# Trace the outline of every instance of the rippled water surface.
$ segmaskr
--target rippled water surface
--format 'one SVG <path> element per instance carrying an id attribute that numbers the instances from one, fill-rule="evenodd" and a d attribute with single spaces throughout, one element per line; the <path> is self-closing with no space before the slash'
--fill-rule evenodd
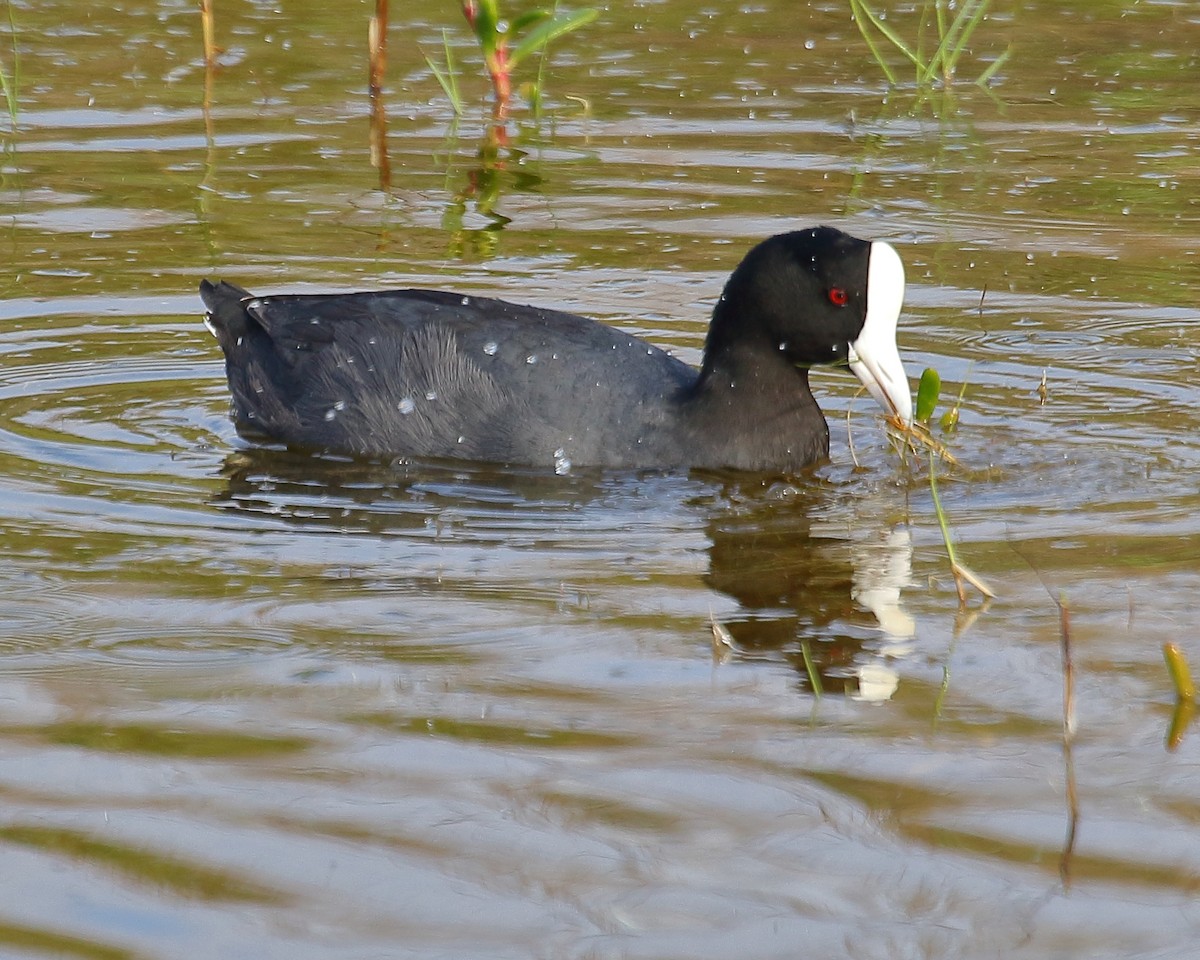
<path id="1" fill-rule="evenodd" d="M 606 7 L 594 24 L 553 48 L 542 121 L 517 107 L 504 145 L 488 147 L 486 84 L 453 2 L 392 10 L 387 88 L 373 122 L 365 91 L 368 3 L 215 3 L 219 66 L 206 76 L 195 3 L 134 0 L 108 8 L 51 1 L 11 3 L 19 70 L 0 15 L 0 61 L 17 92 L 16 115 L 0 122 L 0 951 L 5 957 L 260 958 L 1194 957 L 1200 937 L 1200 732 L 1178 723 L 1161 646 L 1175 642 L 1200 670 L 1195 598 L 1200 594 L 1200 117 L 1196 96 L 1200 15 L 1192 2 L 995 3 L 948 90 L 888 89 L 842 2 L 634 3 Z M 252 447 L 233 433 L 219 352 L 201 326 L 197 281 L 216 274 L 261 291 L 441 286 L 587 312 L 697 360 L 708 310 L 740 253 L 767 234 L 818 221 L 897 245 L 911 280 L 900 340 L 910 374 L 934 365 L 962 411 L 939 486 L 959 554 L 999 595 L 960 611 L 923 467 L 900 458 L 844 372 L 813 375 L 834 436 L 831 461 L 802 477 L 571 474 L 441 463 L 354 464 Z M 450 27 L 468 112 L 457 123 L 423 56 L 442 58 L 441 28 Z M 1071 638 L 1077 736 L 1064 752 L 1062 636 Z M 911 35 L 917 14 L 897 3 L 888 22 Z M 988 91 L 969 81 L 1010 48 Z"/>

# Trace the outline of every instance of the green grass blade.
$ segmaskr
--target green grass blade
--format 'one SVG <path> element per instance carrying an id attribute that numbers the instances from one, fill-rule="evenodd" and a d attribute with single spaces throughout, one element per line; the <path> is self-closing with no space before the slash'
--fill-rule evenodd
<path id="1" fill-rule="evenodd" d="M 939 72 L 944 80 L 949 80 L 953 74 L 954 67 L 972 33 L 985 14 L 991 0 L 967 0 L 942 34 L 940 43 L 929 61 L 924 67 L 921 83 L 930 83 Z M 943 30 L 944 20 L 939 20 L 939 31 Z"/>
<path id="2" fill-rule="evenodd" d="M 867 21 L 865 13 L 860 10 L 859 0 L 851 0 L 852 17 L 862 36 L 872 56 L 884 74 L 889 85 L 897 86 L 897 79 L 879 50 L 871 34 L 866 25 Z"/>
<path id="3" fill-rule="evenodd" d="M 15 132 L 16 122 L 15 99 L 13 91 L 13 87 L 2 64 L 0 64 L 0 90 L 5 100 L 10 120 Z"/>
<path id="4" fill-rule="evenodd" d="M 426 62 L 450 102 L 456 116 L 462 116 L 464 106 L 457 85 L 456 72 L 451 47 L 449 43 L 447 30 L 443 30 L 443 46 L 446 63 L 446 68 L 445 72 L 427 55 L 423 55 Z"/>
<path id="5" fill-rule="evenodd" d="M 18 95 L 20 72 L 20 63 L 17 42 L 17 32 L 14 19 L 11 0 L 7 4 L 7 16 L 10 33 L 12 60 L 12 70 L 10 75 L 0 63 L 0 89 L 5 101 L 12 128 L 12 132 L 15 136 L 17 127 L 18 105 Z"/>
<path id="6" fill-rule="evenodd" d="M 926 66 L 917 55 L 904 41 L 898 34 L 894 31 L 862 0 L 852 0 L 853 6 L 864 15 L 873 27 L 881 34 L 902 54 L 908 59 L 920 70 Z"/>
<path id="7" fill-rule="evenodd" d="M 986 87 L 994 76 L 1002 67 L 1012 54 L 1013 49 L 1011 44 L 1003 53 L 999 55 L 993 63 L 976 79 L 975 83 L 982 87 Z"/>
<path id="8" fill-rule="evenodd" d="M 823 685 L 811 653 L 808 640 L 804 638 L 801 642 L 801 650 L 807 676 L 815 699 L 820 700 L 823 695 Z"/>
<path id="9" fill-rule="evenodd" d="M 453 57 L 452 47 L 449 41 L 449 32 L 443 27 L 443 49 L 447 71 L 447 76 L 449 83 L 449 95 L 456 114 L 460 116 L 463 111 L 463 104 L 457 84 L 456 73 L 457 73 Z"/>
<path id="10" fill-rule="evenodd" d="M 956 24 L 966 20 L 965 25 L 961 27 L 959 35 L 951 46 L 943 71 L 944 75 L 947 79 L 952 78 L 956 70 L 958 61 L 968 44 L 972 35 L 983 20 L 990 4 L 990 0 L 979 0 L 969 20 L 966 21 L 969 4 L 964 5 L 959 17 L 955 20 Z"/>
<path id="11" fill-rule="evenodd" d="M 926 39 L 931 21 L 931 14 L 935 11 L 940 11 L 941 0 L 925 0 L 922 9 L 918 26 L 917 39 L 915 50 L 916 55 L 921 62 L 925 62 Z"/>
<path id="12" fill-rule="evenodd" d="M 921 70 L 917 81 L 923 85 L 929 84 L 933 76 L 937 71 L 939 59 L 945 44 L 947 35 L 946 14 L 946 8 L 947 0 L 934 0 L 935 16 L 938 44 L 935 48 L 934 54 L 926 63 L 926 67 Z"/>
<path id="13" fill-rule="evenodd" d="M 456 115 L 461 113 L 460 106 L 453 93 L 453 83 L 447 74 L 428 55 L 423 54 L 424 60 L 438 82 L 447 98 L 450 100 L 452 107 Z"/>
<path id="14" fill-rule="evenodd" d="M 939 527 L 942 534 L 948 558 L 952 567 L 959 565 L 947 519 L 940 500 L 936 477 L 934 456 L 931 452 L 929 467 L 929 482 L 931 497 Z"/>
<path id="15" fill-rule="evenodd" d="M 509 33 L 514 36 L 522 32 L 534 24 L 553 16 L 554 10 L 544 9 L 536 9 L 516 16 L 511 22 L 509 29 Z"/>
<path id="16" fill-rule="evenodd" d="M 600 11 L 595 8 L 588 8 L 583 10 L 558 14 L 551 18 L 540 23 L 509 51 L 508 62 L 511 69 L 522 59 L 530 53 L 543 49 L 552 41 L 589 23 L 598 17 Z"/>

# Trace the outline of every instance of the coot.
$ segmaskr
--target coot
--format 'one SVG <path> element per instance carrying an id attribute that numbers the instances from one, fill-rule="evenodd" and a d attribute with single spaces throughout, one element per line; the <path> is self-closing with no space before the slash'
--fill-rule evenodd
<path id="1" fill-rule="evenodd" d="M 698 467 L 791 472 L 828 456 L 828 426 L 809 388 L 808 369 L 815 364 L 846 362 L 888 414 L 910 420 L 912 398 L 894 338 L 904 290 L 903 265 L 891 245 L 864 241 L 832 228 L 820 227 L 773 236 L 753 248 L 734 271 L 716 303 L 699 371 L 644 340 L 585 317 L 492 299 L 426 290 L 256 297 L 229 282 L 200 283 L 209 326 L 224 353 L 238 432 L 298 447 L 363 456 L 441 457 L 551 467 L 563 474 L 573 465 L 638 468 Z"/>

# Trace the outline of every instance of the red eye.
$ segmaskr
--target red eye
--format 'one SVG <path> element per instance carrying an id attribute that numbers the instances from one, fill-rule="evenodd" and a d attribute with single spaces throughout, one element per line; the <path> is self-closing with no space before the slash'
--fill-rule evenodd
<path id="1" fill-rule="evenodd" d="M 849 299 L 847 291 L 843 288 L 837 287 L 833 287 L 828 290 L 828 297 L 831 303 L 839 307 L 847 304 Z"/>

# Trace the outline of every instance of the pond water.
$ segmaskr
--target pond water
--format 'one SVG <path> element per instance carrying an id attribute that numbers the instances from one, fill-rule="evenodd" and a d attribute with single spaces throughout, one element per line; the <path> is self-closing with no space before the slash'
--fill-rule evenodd
<path id="1" fill-rule="evenodd" d="M 611 3 L 595 23 L 552 48 L 541 122 L 517 106 L 506 146 L 489 152 L 487 85 L 453 2 L 392 10 L 387 87 L 373 126 L 365 92 L 368 2 L 217 0 L 218 68 L 206 77 L 198 12 L 191 0 L 129 0 L 106 7 L 26 0 L 9 4 L 18 55 L 16 129 L 2 119 L 0 322 L 0 950 L 5 957 L 262 958 L 1194 957 L 1200 937 L 1200 729 L 1172 729 L 1174 698 L 1161 647 L 1176 642 L 1200 669 L 1195 598 L 1200 594 L 1200 108 L 1200 10 L 1190 2 L 997 2 L 947 90 L 888 89 L 842 2 Z M 822 221 L 898 247 L 910 278 L 900 346 L 911 375 L 933 365 L 962 412 L 939 487 L 959 555 L 999 596 L 960 610 L 923 467 L 898 456 L 847 372 L 813 374 L 834 437 L 830 462 L 801 477 L 554 473 L 453 464 L 359 464 L 255 449 L 233 433 L 219 351 L 201 325 L 197 281 L 219 275 L 259 291 L 441 286 L 588 313 L 697 360 L 709 309 L 740 254 L 765 235 Z M 442 27 L 450 28 L 468 110 L 459 122 L 422 56 L 442 57 Z M 1064 750 L 1061 601 L 1073 659 L 1075 738 Z M 895 4 L 888 22 L 911 37 L 917 13 Z M 0 62 L 12 76 L 11 32 L 0 16 Z M 988 91 L 970 80 L 1010 48 Z M 733 638 L 714 648 L 713 619 Z"/>

